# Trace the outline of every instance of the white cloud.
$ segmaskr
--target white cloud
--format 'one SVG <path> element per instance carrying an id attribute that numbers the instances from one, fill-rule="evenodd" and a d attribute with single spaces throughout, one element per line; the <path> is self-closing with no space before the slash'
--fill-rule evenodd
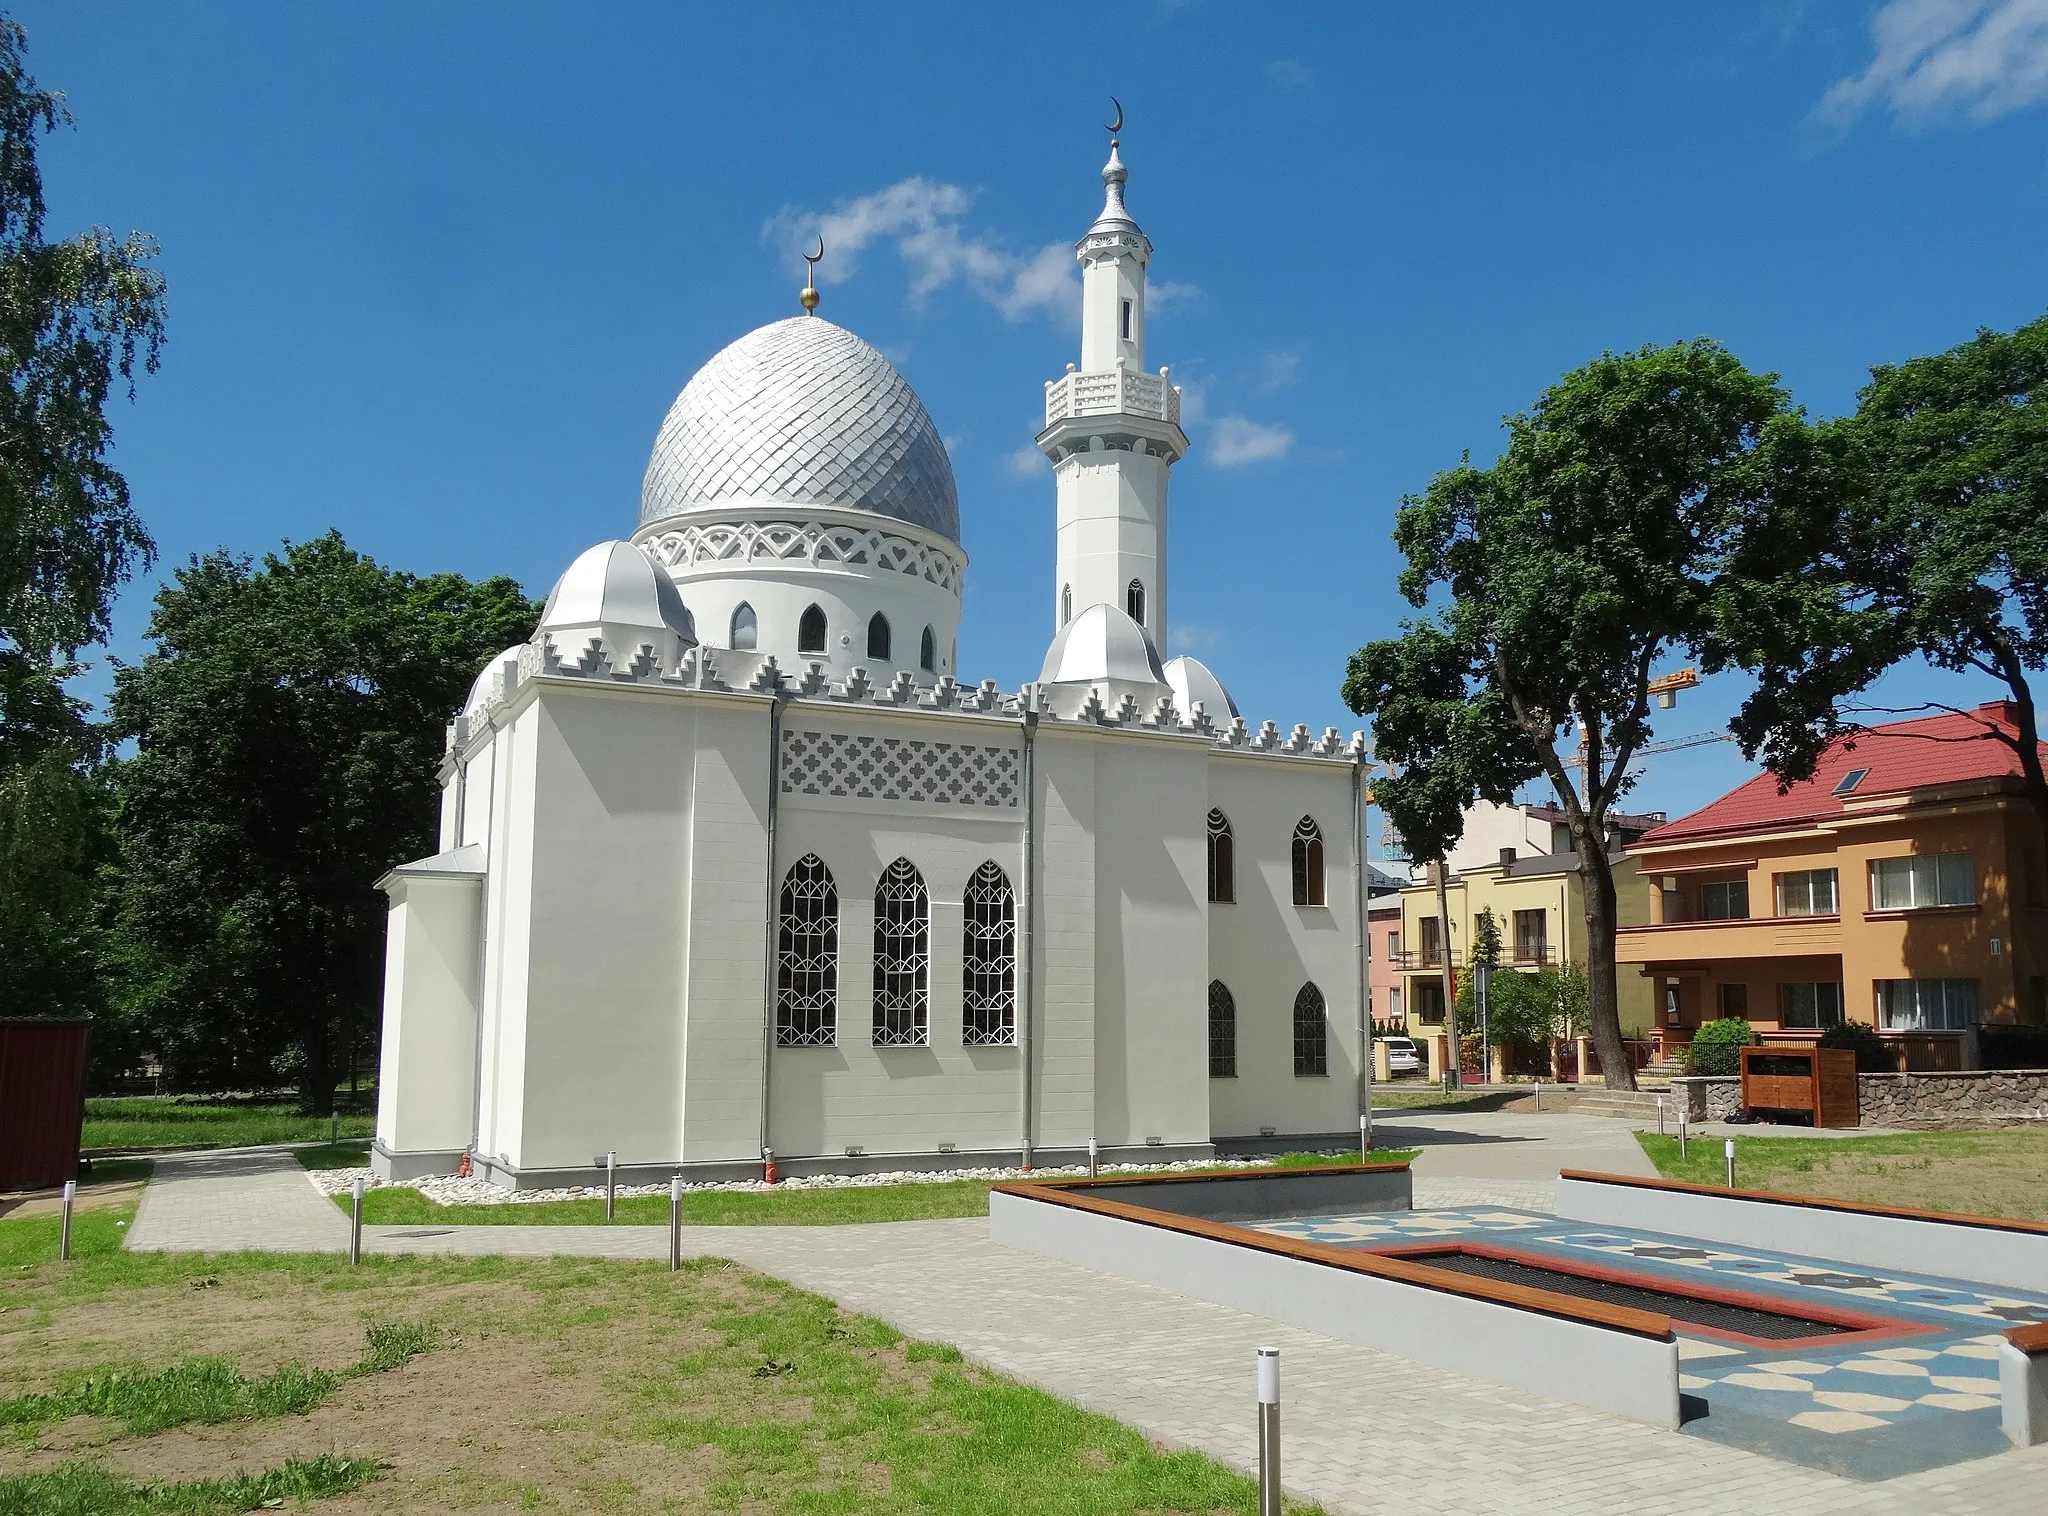
<path id="1" fill-rule="evenodd" d="M 2048 0 L 1888 0 L 1871 19 L 1875 56 L 1864 72 L 1838 81 L 1823 96 L 1814 113 L 1822 120 L 1844 124 L 1881 103 L 1899 117 L 1928 117 L 1954 108 L 1984 122 L 2048 98 Z"/>
<path id="2" fill-rule="evenodd" d="M 1213 462 L 1221 467 L 1233 467 L 1280 458 L 1287 453 L 1295 440 L 1293 432 L 1282 424 L 1262 425 L 1241 416 L 1230 415 L 1218 417 L 1214 424 L 1209 454 Z"/>
<path id="3" fill-rule="evenodd" d="M 1170 281 L 1157 281 L 1147 283 L 1146 296 L 1148 311 L 1168 311 L 1200 305 L 1204 292 L 1193 283 Z"/>
<path id="4" fill-rule="evenodd" d="M 1289 387 L 1298 381 L 1303 355 L 1298 351 L 1274 351 L 1264 355 L 1258 366 L 1256 383 L 1262 391 L 1269 393 Z"/>
<path id="5" fill-rule="evenodd" d="M 1195 624 L 1173 623 L 1168 628 L 1168 643 L 1178 653 L 1195 654 L 1216 649 L 1224 645 L 1225 639 L 1223 633 L 1215 628 Z"/>
<path id="6" fill-rule="evenodd" d="M 1284 58 L 1269 63 L 1264 72 L 1274 86 L 1285 92 L 1292 92 L 1312 87 L 1313 76 L 1310 70 L 1299 61 L 1292 58 Z"/>
<path id="7" fill-rule="evenodd" d="M 964 188 L 913 177 L 819 213 L 786 206 L 763 225 L 763 241 L 788 249 L 793 258 L 822 235 L 827 253 L 818 270 L 821 282 L 842 282 L 857 275 L 863 253 L 873 245 L 893 245 L 909 273 L 911 298 L 919 301 L 953 284 L 964 283 L 1013 322 L 1037 312 L 1070 316 L 1078 306 L 1077 280 L 1070 246 L 1056 242 L 1027 255 L 1013 252 L 988 236 L 961 225 L 973 197 Z"/>
<path id="8" fill-rule="evenodd" d="M 1003 456 L 1006 471 L 1013 479 L 1026 480 L 1037 478 L 1044 472 L 1047 460 L 1035 444 L 1026 444 Z"/>

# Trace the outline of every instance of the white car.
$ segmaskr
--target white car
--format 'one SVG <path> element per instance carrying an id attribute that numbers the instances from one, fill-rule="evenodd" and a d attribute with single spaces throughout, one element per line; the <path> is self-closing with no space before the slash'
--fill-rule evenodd
<path id="1" fill-rule="evenodd" d="M 1411 1039 L 1404 1037 L 1383 1037 L 1378 1039 L 1379 1045 L 1387 1050 L 1389 1073 L 1396 1078 L 1411 1075 L 1420 1076 L 1424 1071 L 1416 1046 Z"/>

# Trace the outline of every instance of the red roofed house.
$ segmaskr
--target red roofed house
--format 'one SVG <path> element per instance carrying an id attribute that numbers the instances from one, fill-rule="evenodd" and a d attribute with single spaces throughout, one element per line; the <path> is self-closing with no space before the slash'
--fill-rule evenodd
<path id="1" fill-rule="evenodd" d="M 1649 891 L 1650 924 L 1619 929 L 1618 958 L 1651 980 L 1665 1044 L 1688 1043 L 1695 1027 L 1722 1014 L 1746 1017 L 1766 1042 L 1811 1039 L 1844 1017 L 1871 1024 L 1896 1046 L 1902 1069 L 1974 1067 L 1978 1024 L 2048 1022 L 2048 875 L 2038 823 L 2022 791 L 2017 751 L 1988 732 L 1990 724 L 2017 735 L 2010 707 L 1998 701 L 1977 710 L 1876 726 L 1831 746 L 1811 779 L 1781 794 L 1775 777 L 1763 773 L 1702 809 L 1652 830 L 1629 851 L 1641 861 L 1634 887 Z"/>

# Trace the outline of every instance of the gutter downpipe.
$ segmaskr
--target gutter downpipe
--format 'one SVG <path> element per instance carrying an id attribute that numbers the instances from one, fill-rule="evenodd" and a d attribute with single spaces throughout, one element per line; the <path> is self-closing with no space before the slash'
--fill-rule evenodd
<path id="1" fill-rule="evenodd" d="M 1021 720 L 1023 736 L 1022 779 L 1024 794 L 1024 832 L 1022 845 L 1023 913 L 1017 968 L 1019 978 L 1017 1038 L 1019 1057 L 1020 1167 L 1027 1172 L 1032 1168 L 1033 1144 L 1032 1060 L 1034 1056 L 1035 950 L 1037 896 L 1035 736 L 1039 722 L 1036 685 L 1025 686 L 1025 708 Z"/>
<path id="2" fill-rule="evenodd" d="M 1367 760 L 1361 756 L 1356 767 L 1353 790 L 1353 834 L 1355 850 L 1355 892 L 1358 1014 L 1359 1020 L 1361 1162 L 1369 1161 L 1373 1107 L 1372 1103 L 1374 1074 L 1373 1027 L 1370 1010 L 1369 943 L 1368 933 L 1370 876 L 1366 856 L 1366 792 L 1369 773 Z"/>
<path id="3" fill-rule="evenodd" d="M 771 1144 L 770 1117 L 770 1075 L 775 1036 L 777 996 L 778 887 L 776 869 L 779 814 L 780 769 L 780 740 L 787 693 L 779 688 L 771 697 L 766 835 L 763 1026 L 760 1085 L 759 1146 L 764 1168 L 770 1162 Z"/>

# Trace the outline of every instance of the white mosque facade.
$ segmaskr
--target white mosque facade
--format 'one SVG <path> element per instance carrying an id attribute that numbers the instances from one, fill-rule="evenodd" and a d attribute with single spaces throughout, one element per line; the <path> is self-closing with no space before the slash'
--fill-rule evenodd
<path id="1" fill-rule="evenodd" d="M 1042 448 L 1056 476 L 1055 634 L 1038 680 L 1015 691 L 959 679 L 955 651 L 966 563 L 950 459 L 922 403 L 881 353 L 810 311 L 740 337 L 691 378 L 662 425 L 645 477 L 638 531 L 582 553 L 554 588 L 532 641 L 492 660 L 449 733 L 438 853 L 392 870 L 375 1166 L 390 1179 L 472 1169 L 515 1189 L 581 1181 L 612 1152 L 624 1176 L 758 1177 L 769 1153 L 783 1173 L 1075 1161 L 1095 1142 L 1106 1160 L 1160 1160 L 1355 1134 L 1363 1092 L 1362 741 L 1244 721 L 1216 676 L 1191 657 L 1165 661 L 1169 474 L 1188 446 L 1170 373 L 1144 369 L 1145 278 L 1152 247 L 1123 207 L 1124 169 L 1112 145 L 1104 212 L 1076 247 L 1083 278 L 1081 362 L 1046 386 Z"/>

